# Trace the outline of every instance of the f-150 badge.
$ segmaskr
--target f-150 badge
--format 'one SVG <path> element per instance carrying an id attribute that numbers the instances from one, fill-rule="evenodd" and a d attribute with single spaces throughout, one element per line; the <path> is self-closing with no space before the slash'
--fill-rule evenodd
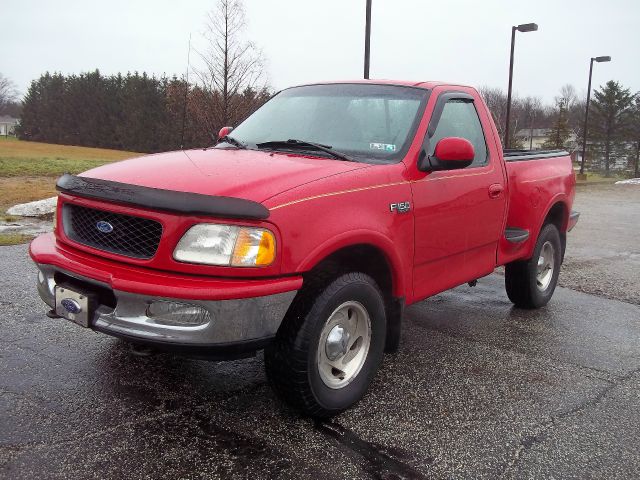
<path id="1" fill-rule="evenodd" d="M 404 202 L 392 203 L 390 205 L 390 210 L 393 214 L 393 212 L 402 213 L 406 213 L 410 211 L 410 202 L 406 201 L 408 202 Z"/>

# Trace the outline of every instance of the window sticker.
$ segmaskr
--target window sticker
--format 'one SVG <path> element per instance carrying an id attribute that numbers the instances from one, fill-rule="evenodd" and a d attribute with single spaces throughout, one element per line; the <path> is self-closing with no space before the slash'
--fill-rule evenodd
<path id="1" fill-rule="evenodd" d="M 396 146 L 395 144 L 375 143 L 370 143 L 370 147 L 369 145 L 370 150 L 377 150 L 389 152 L 395 152 L 396 150 Z"/>

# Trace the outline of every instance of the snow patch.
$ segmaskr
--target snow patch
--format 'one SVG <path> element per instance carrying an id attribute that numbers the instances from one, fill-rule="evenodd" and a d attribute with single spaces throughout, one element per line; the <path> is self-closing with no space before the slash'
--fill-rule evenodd
<path id="1" fill-rule="evenodd" d="M 632 178 L 632 179 L 617 181 L 615 183 L 616 185 L 621 184 L 627 184 L 636 185 L 640 185 L 640 178 Z"/>
<path id="2" fill-rule="evenodd" d="M 0 234 L 5 233 L 15 233 L 34 236 L 43 233 L 47 233 L 53 231 L 53 224 L 49 219 L 49 221 L 36 218 L 23 218 L 15 222 L 10 222 L 8 223 L 0 221 Z"/>
<path id="3" fill-rule="evenodd" d="M 9 208 L 6 213 L 10 215 L 30 217 L 36 217 L 54 213 L 57 205 L 57 196 L 45 199 L 22 204 L 19 204 Z"/>

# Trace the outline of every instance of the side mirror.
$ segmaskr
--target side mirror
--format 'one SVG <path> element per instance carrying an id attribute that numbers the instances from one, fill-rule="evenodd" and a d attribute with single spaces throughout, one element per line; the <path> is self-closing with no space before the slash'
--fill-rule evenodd
<path id="1" fill-rule="evenodd" d="M 233 129 L 233 127 L 227 126 L 220 128 L 218 135 L 218 140 L 230 134 Z"/>
<path id="2" fill-rule="evenodd" d="M 464 168 L 472 164 L 475 154 L 474 147 L 468 140 L 458 137 L 444 137 L 436 145 L 433 155 L 427 157 L 423 154 L 419 160 L 418 167 L 422 171 L 449 170 Z"/>

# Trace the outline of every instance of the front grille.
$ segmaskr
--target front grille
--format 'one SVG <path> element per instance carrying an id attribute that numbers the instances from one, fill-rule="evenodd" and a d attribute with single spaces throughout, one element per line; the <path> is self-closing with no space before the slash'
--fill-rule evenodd
<path id="1" fill-rule="evenodd" d="M 154 220 L 89 208 L 71 204 L 65 204 L 63 208 L 63 224 L 66 236 L 74 241 L 98 249 L 134 258 L 145 259 L 152 258 L 156 253 L 162 233 L 162 227 L 160 223 Z"/>

